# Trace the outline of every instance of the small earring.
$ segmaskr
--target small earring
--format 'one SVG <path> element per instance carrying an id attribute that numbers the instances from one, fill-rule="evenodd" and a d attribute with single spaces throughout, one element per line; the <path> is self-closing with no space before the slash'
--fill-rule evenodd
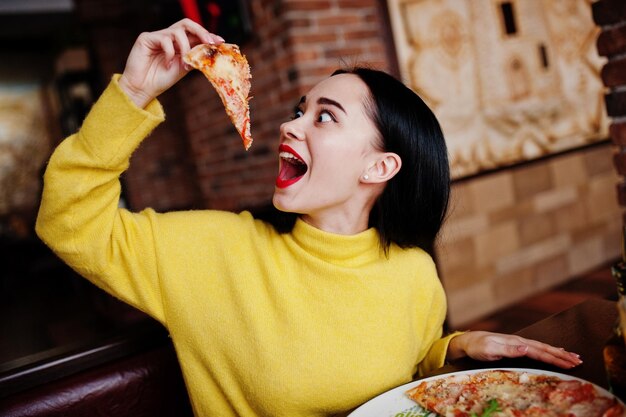
<path id="1" fill-rule="evenodd" d="M 363 176 L 363 180 L 367 180 L 369 179 L 369 175 L 368 174 L 364 174 Z"/>

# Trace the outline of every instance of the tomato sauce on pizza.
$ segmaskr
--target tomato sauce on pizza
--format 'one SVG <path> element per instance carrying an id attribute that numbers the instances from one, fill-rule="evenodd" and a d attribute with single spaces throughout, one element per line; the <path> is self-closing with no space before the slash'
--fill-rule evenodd
<path id="1" fill-rule="evenodd" d="M 201 44 L 190 50 L 184 57 L 184 62 L 192 67 L 201 71 L 214 87 L 221 99 L 227 113 L 242 138 L 246 151 L 250 147 L 253 141 L 250 131 L 249 94 L 251 86 L 251 77 L 250 68 L 246 59 L 236 44 L 223 43 L 218 45 Z"/>
<path id="2" fill-rule="evenodd" d="M 444 417 L 619 417 L 626 416 L 623 405 L 615 398 L 602 394 L 590 383 L 575 379 L 562 379 L 557 376 L 507 370 L 488 370 L 471 374 L 457 374 L 425 381 L 407 392 L 408 396 L 423 408 Z"/>

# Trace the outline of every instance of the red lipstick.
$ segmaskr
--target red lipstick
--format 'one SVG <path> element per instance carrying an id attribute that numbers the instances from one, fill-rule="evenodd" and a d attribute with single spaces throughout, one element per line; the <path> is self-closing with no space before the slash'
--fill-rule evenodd
<path id="1" fill-rule="evenodd" d="M 287 145 L 281 144 L 279 147 L 280 164 L 279 171 L 275 184 L 279 188 L 285 188 L 297 182 L 303 177 L 307 170 L 307 166 L 300 155 Z"/>

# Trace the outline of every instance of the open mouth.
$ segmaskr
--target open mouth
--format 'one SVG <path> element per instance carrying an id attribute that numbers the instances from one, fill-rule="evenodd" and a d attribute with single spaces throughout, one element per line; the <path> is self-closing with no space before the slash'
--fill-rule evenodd
<path id="1" fill-rule="evenodd" d="M 293 184 L 302 178 L 307 171 L 307 165 L 297 153 L 287 145 L 281 144 L 279 147 L 279 155 L 280 161 L 279 172 L 276 181 L 276 186 L 279 188 L 284 188 Z"/>

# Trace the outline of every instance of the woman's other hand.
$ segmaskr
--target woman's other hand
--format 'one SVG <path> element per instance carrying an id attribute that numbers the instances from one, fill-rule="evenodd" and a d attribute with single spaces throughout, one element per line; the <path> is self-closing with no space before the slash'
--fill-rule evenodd
<path id="1" fill-rule="evenodd" d="M 481 331 L 469 331 L 451 339 L 448 349 L 447 358 L 452 360 L 467 356 L 475 360 L 488 361 L 494 361 L 504 358 L 527 357 L 567 369 L 572 368 L 582 363 L 578 355 L 539 341 L 523 338 L 519 336 Z"/>
<path id="2" fill-rule="evenodd" d="M 138 107 L 143 108 L 151 101 L 178 81 L 190 70 L 181 58 L 193 47 L 201 43 L 218 44 L 225 42 L 222 38 L 209 32 L 197 23 L 189 19 L 183 19 L 165 29 L 153 32 L 145 32 L 139 35 L 131 50 L 123 73 L 119 80 L 120 86 Z"/>

